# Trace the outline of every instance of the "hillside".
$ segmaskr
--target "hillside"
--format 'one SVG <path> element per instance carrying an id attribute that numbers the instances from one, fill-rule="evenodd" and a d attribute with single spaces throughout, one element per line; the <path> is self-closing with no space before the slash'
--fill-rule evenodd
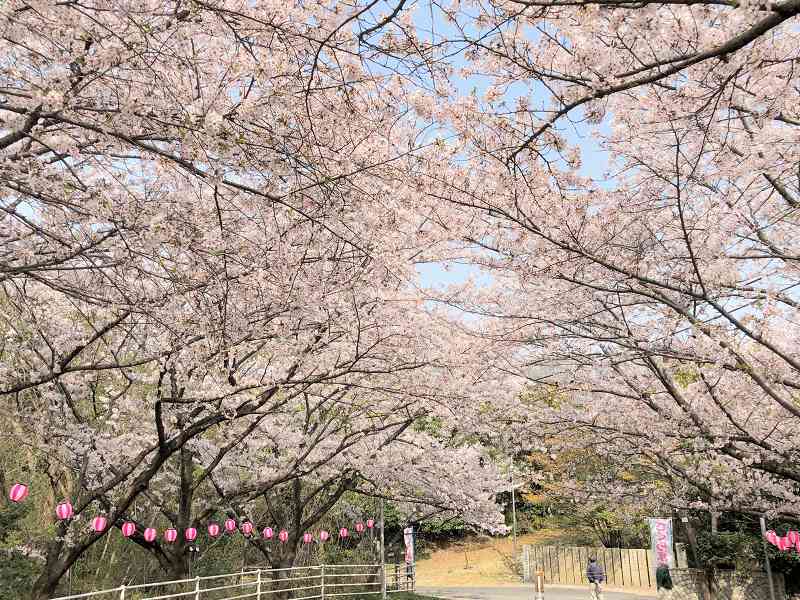
<path id="1" fill-rule="evenodd" d="M 512 571 L 512 537 L 494 538 L 483 536 L 474 536 L 460 541 L 444 543 L 435 548 L 428 558 L 417 562 L 417 586 L 490 586 L 519 584 L 520 577 Z M 518 537 L 518 545 L 538 543 L 540 544 L 553 543 L 563 539 L 563 531 L 546 529 Z"/>

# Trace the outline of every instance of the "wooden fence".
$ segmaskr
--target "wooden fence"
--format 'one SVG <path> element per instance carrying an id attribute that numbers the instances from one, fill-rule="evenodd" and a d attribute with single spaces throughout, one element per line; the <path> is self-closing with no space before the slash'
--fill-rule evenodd
<path id="1" fill-rule="evenodd" d="M 538 570 L 544 571 L 545 583 L 583 585 L 587 584 L 586 567 L 590 557 L 596 558 L 605 572 L 607 585 L 614 587 L 633 588 L 644 590 L 655 590 L 654 574 L 651 569 L 651 558 L 649 550 L 633 549 L 524 545 L 522 555 L 522 567 L 524 580 L 529 582 Z"/>

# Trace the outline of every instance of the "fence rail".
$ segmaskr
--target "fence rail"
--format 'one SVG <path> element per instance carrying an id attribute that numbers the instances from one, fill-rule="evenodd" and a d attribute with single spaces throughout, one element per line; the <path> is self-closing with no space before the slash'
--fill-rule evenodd
<path id="1" fill-rule="evenodd" d="M 58 597 L 51 600 L 236 600 L 248 598 L 255 600 L 308 600 L 334 598 L 341 600 L 372 597 L 382 595 L 384 580 L 387 594 L 414 589 L 414 573 L 396 565 L 364 564 L 360 565 L 324 565 L 278 569 L 246 568 L 240 572 L 172 581 L 119 586 L 115 588 Z"/>
<path id="2" fill-rule="evenodd" d="M 543 570 L 546 582 L 557 584 L 584 584 L 586 580 L 586 569 L 589 557 L 595 557 L 605 572 L 608 586 L 654 590 L 655 584 L 650 552 L 643 549 L 634 549 L 524 545 L 522 559 L 523 579 L 529 582 L 537 570 Z"/>

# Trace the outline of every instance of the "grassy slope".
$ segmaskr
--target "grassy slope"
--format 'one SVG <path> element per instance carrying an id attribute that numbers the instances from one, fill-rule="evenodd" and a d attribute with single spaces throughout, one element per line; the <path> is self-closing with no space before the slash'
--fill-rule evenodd
<path id="1" fill-rule="evenodd" d="M 510 536 L 506 538 L 473 537 L 457 542 L 442 545 L 431 553 L 430 558 L 417 562 L 417 586 L 477 586 L 519 585 L 520 577 L 513 572 L 511 567 L 512 541 Z M 536 543 L 545 544 L 563 540 L 563 532 L 555 530 L 542 530 L 518 537 L 518 545 Z"/>

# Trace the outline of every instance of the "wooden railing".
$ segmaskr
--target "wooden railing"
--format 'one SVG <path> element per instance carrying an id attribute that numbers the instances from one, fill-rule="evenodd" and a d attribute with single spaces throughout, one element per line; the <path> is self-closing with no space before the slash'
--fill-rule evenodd
<path id="1" fill-rule="evenodd" d="M 92 591 L 60 597 L 52 600 L 304 600 L 349 600 L 353 598 L 380 598 L 396 592 L 414 590 L 413 569 L 401 576 L 399 570 L 392 565 L 370 564 L 347 564 L 343 565 L 324 565 L 275 569 L 266 569 L 255 567 L 232 573 L 188 579 L 141 584 L 129 584 L 109 589 Z"/>

